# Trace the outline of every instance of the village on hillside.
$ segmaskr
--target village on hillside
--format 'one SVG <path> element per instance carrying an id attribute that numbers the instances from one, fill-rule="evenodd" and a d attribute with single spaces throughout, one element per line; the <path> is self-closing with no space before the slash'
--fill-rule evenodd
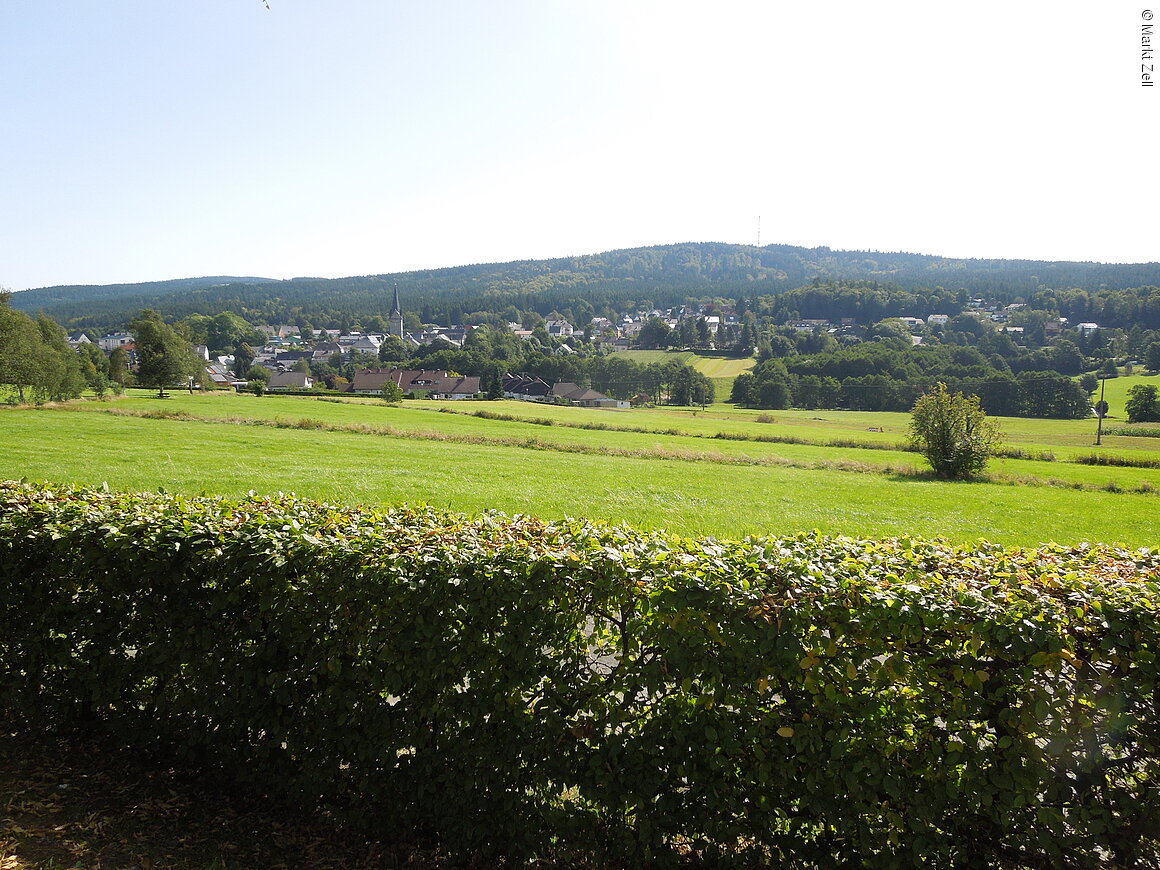
<path id="1" fill-rule="evenodd" d="M 257 325 L 265 340 L 247 360 L 200 345 L 195 349 L 205 364 L 207 387 L 247 389 L 256 370 L 266 377 L 262 389 L 277 392 L 302 391 L 324 388 L 364 395 L 380 395 L 388 382 L 409 398 L 472 399 L 487 392 L 479 376 L 458 374 L 445 368 L 409 368 L 398 365 L 416 351 L 467 348 L 476 329 L 497 329 L 497 324 L 424 324 L 418 329 L 407 329 L 397 287 L 385 332 L 330 328 L 312 329 L 293 324 Z M 637 349 L 694 348 L 709 352 L 724 351 L 750 356 L 759 352 L 760 331 L 741 299 L 736 306 L 718 301 L 621 312 L 615 317 L 591 316 L 586 323 L 574 323 L 556 312 L 534 324 L 507 322 L 502 329 L 553 356 L 564 357 L 579 353 L 606 354 Z M 590 407 L 624 408 L 651 399 L 646 395 L 615 399 L 589 387 L 567 381 L 549 381 L 524 372 L 506 372 L 491 396 L 530 401 L 562 403 Z M 781 331 L 802 336 L 827 337 L 845 347 L 876 337 L 866 333 L 870 325 L 853 316 L 831 317 L 788 317 Z M 972 297 L 958 317 L 967 317 L 1023 345 L 1025 327 L 1016 323 L 1027 307 L 1024 303 L 1005 304 Z M 914 348 L 954 326 L 955 315 L 935 312 L 923 318 L 907 316 L 886 318 L 904 330 Z M 1038 324 L 1045 340 L 1052 340 L 1069 328 L 1080 336 L 1090 336 L 1101 328 L 1094 321 L 1070 325 L 1066 317 L 1048 317 Z M 105 354 L 123 348 L 133 367 L 134 335 L 125 331 L 102 335 L 95 343 Z M 319 371 L 345 365 L 348 377 L 320 376 Z M 81 331 L 68 337 L 73 347 L 92 341 Z"/>

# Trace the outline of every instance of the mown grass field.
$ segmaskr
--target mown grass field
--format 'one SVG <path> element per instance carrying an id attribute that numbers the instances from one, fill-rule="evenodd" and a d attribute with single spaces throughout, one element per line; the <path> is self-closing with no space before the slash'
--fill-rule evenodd
<path id="1" fill-rule="evenodd" d="M 717 400 L 726 400 L 730 397 L 733 381 L 737 375 L 753 368 L 757 361 L 753 358 L 738 358 L 726 355 L 715 355 L 685 351 L 641 350 L 618 351 L 614 355 L 626 358 L 644 364 L 674 360 L 690 365 L 714 382 Z"/>
<path id="2" fill-rule="evenodd" d="M 0 477 L 237 496 L 249 492 L 291 491 L 321 500 L 374 504 L 420 502 L 471 513 L 492 509 L 550 517 L 581 516 L 684 534 L 726 537 L 807 530 L 875 537 L 913 534 L 965 542 L 983 538 L 1014 545 L 1100 541 L 1137 546 L 1156 545 L 1160 516 L 1160 469 L 1090 466 L 1061 461 L 998 459 L 988 469 L 995 482 L 966 484 L 935 481 L 923 475 L 921 457 L 902 449 L 908 415 L 829 412 L 774 412 L 775 423 L 757 422 L 761 414 L 717 405 L 704 412 L 674 409 L 615 412 L 511 402 L 415 402 L 392 408 L 374 399 L 335 402 L 295 397 L 176 394 L 167 401 L 137 393 L 116 401 L 75 403 L 62 408 L 0 410 Z M 1052 450 L 1058 458 L 1093 451 L 1094 421 L 1002 420 L 1010 443 Z M 1111 436 L 1100 452 L 1160 461 L 1158 439 Z M 794 438 L 811 444 L 740 440 L 770 436 Z M 481 411 L 520 419 L 487 419 L 473 415 Z M 576 428 L 596 424 L 617 429 Z"/>

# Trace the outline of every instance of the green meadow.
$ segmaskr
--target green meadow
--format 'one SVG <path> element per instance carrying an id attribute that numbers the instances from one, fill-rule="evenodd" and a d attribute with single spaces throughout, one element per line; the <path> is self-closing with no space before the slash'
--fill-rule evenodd
<path id="1" fill-rule="evenodd" d="M 512 402 L 406 402 L 395 408 L 373 398 L 327 401 L 309 397 L 177 394 L 164 401 L 133 390 L 122 399 L 0 411 L 0 477 L 229 496 L 282 491 L 327 501 L 376 505 L 423 503 L 472 514 L 490 509 L 548 517 L 577 516 L 688 535 L 727 537 L 808 530 L 872 537 L 913 535 L 968 542 L 983 538 L 1010 545 L 1096 541 L 1136 546 L 1156 545 L 1160 520 L 1160 468 L 1090 466 L 1064 460 L 1093 452 L 1095 421 L 1002 420 L 1008 446 L 1055 454 L 1056 460 L 999 458 L 991 462 L 988 482 L 950 483 L 930 479 L 918 454 L 904 450 L 908 414 L 783 411 L 764 414 L 719 404 L 703 410 L 660 408 L 620 412 Z M 1107 436 L 1099 453 L 1132 461 L 1160 461 L 1160 442 L 1155 438 Z"/>
<path id="2" fill-rule="evenodd" d="M 733 381 L 737 375 L 753 368 L 757 361 L 753 358 L 739 358 L 727 355 L 716 355 L 703 352 L 652 350 L 617 351 L 614 355 L 645 364 L 674 360 L 689 365 L 713 381 L 718 400 L 727 400 L 731 394 Z"/>

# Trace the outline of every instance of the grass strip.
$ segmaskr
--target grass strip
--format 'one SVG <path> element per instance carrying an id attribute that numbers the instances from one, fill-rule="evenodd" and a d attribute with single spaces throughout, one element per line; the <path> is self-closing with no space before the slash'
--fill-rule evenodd
<path id="1" fill-rule="evenodd" d="M 336 424 L 313 418 L 283 418 L 266 419 L 235 416 L 196 415 L 184 410 L 106 408 L 96 413 L 141 418 L 369 435 L 401 439 L 500 447 L 583 455 L 741 466 L 793 468 L 807 470 L 826 470 L 924 480 L 934 479 L 931 472 L 911 465 L 873 464 L 850 459 L 805 461 L 776 456 L 727 455 L 714 451 L 695 451 L 664 447 L 638 448 L 558 442 L 537 438 L 509 438 L 451 433 L 434 430 L 402 430 L 392 426 L 356 423 Z M 1158 489 L 1146 481 L 1134 486 L 1124 486 L 1115 481 L 1099 485 L 1026 475 L 992 474 L 979 476 L 978 481 L 1003 485 L 1048 487 L 1116 493 L 1157 494 Z M 509 415 L 496 415 L 492 412 L 464 412 L 448 409 L 442 412 L 491 419 L 507 417 L 513 422 L 535 422 Z M 606 427 L 615 431 L 636 431 L 602 424 L 572 424 L 549 421 L 546 425 L 583 429 Z M 795 440 L 785 442 L 811 446 L 856 447 L 857 443 L 818 444 L 814 442 Z M 81 410 L 75 405 L 60 405 L 56 409 Z M 1086 464 L 1129 465 L 1126 461 Z M 675 431 L 671 433 L 651 432 L 646 434 L 688 435 Z M 760 438 L 742 439 L 729 436 L 727 440 L 761 440 Z M 1033 458 L 1025 455 L 1009 458 Z"/>

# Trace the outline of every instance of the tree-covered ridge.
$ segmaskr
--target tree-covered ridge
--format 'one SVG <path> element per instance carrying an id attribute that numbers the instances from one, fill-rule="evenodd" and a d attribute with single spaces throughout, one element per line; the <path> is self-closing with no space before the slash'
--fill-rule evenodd
<path id="1" fill-rule="evenodd" d="M 815 281 L 873 281 L 928 298 L 932 292 L 986 296 L 1005 301 L 1029 297 L 1048 288 L 1073 288 L 1091 296 L 1137 287 L 1160 286 L 1160 263 L 1132 264 L 956 259 L 917 254 L 845 251 L 784 245 L 753 246 L 718 243 L 688 243 L 620 250 L 573 257 L 485 264 L 337 279 L 302 278 L 283 281 L 260 279 L 189 279 L 151 284 L 45 288 L 18 293 L 13 304 L 25 310 L 43 309 L 70 328 L 110 329 L 126 322 L 140 308 L 156 308 L 173 317 L 234 311 L 254 322 L 293 322 L 300 316 L 318 324 L 386 314 L 396 282 L 408 307 L 421 312 L 423 322 L 457 323 L 472 311 L 500 311 L 509 306 L 542 313 L 569 308 L 588 311 L 677 304 L 691 298 L 770 297 Z"/>
<path id="2" fill-rule="evenodd" d="M 17 307 L 27 310 L 103 300 L 111 300 L 127 297 L 151 296 L 157 298 L 163 298 L 187 292 L 225 285 L 243 283 L 264 283 L 272 280 L 258 277 L 205 276 L 201 277 L 139 283 L 119 283 L 104 285 L 61 285 L 28 290 L 18 295 L 15 301 Z"/>

